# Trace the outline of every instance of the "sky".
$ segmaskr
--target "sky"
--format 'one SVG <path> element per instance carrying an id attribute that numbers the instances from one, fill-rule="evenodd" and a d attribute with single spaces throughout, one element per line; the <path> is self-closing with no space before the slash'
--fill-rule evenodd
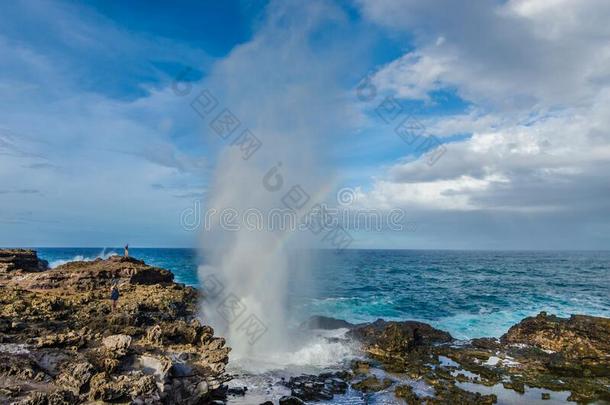
<path id="1" fill-rule="evenodd" d="M 65 1 L 2 1 L 0 10 L 0 246 L 95 246 L 188 247 L 197 245 L 201 230 L 185 225 L 185 214 L 203 211 L 211 182 L 218 176 L 218 158 L 231 144 L 218 136 L 190 104 L 205 89 L 265 141 L 265 130 L 292 132 L 294 126 L 305 130 L 319 165 L 307 170 L 328 172 L 333 181 L 325 197 L 330 203 L 340 190 L 351 192 L 350 210 L 401 211 L 411 226 L 401 231 L 351 229 L 353 248 L 445 249 L 607 249 L 610 241 L 610 130 L 610 5 L 607 1 L 533 0 L 484 1 L 418 0 L 176 2 L 169 6 L 163 2 Z M 396 130 L 404 122 L 408 132 Z"/>

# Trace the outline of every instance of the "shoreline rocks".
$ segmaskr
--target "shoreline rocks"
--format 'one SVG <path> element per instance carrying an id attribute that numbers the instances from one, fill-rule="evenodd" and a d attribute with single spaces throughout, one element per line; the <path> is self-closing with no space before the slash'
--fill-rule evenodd
<path id="1" fill-rule="evenodd" d="M 37 252 L 33 250 L 23 249 L 0 249 L 0 273 L 7 273 L 15 271 L 26 272 L 40 272 L 48 269 L 48 261 L 40 260 L 37 256 Z"/>
<path id="2" fill-rule="evenodd" d="M 523 344 L 538 348 L 550 355 L 545 358 L 545 366 L 557 373 L 568 376 L 583 377 L 597 376 L 602 377 L 610 377 L 610 319 L 583 315 L 574 315 L 569 318 L 562 318 L 542 312 L 536 316 L 523 319 L 520 323 L 511 327 L 507 333 L 500 338 L 504 344 Z"/>
<path id="3" fill-rule="evenodd" d="M 173 282 L 173 274 L 167 270 L 153 267 L 133 258 L 115 257 L 86 262 L 71 262 L 51 270 L 30 251 L 0 251 L 5 269 L 11 269 L 0 273 L 0 377 L 0 403 L 47 404 L 75 404 L 95 401 L 143 404 L 193 404 L 210 402 L 215 397 L 224 395 L 224 384 L 232 378 L 225 373 L 229 351 L 224 339 L 214 336 L 214 330 L 198 320 L 198 290 Z M 112 312 L 109 297 L 109 285 L 118 281 L 121 294 L 116 312 Z"/>
<path id="4" fill-rule="evenodd" d="M 449 333 L 434 328 L 428 324 L 411 321 L 398 322 L 378 320 L 369 324 L 352 325 L 346 335 L 360 343 L 360 349 L 372 362 L 360 360 L 353 361 L 349 376 L 344 378 L 351 388 L 365 393 L 381 390 L 393 390 L 395 395 L 410 404 L 443 404 L 447 403 L 492 404 L 500 400 L 495 394 L 482 395 L 492 386 L 499 396 L 505 390 L 520 396 L 533 388 L 545 390 L 536 395 L 542 399 L 550 399 L 553 392 L 564 392 L 567 400 L 582 403 L 598 401 L 610 401 L 610 319 L 583 315 L 574 315 L 569 318 L 561 318 L 541 312 L 538 316 L 526 318 L 512 327 L 500 338 L 480 338 L 465 342 L 455 342 Z M 379 372 L 402 376 L 402 381 L 391 382 L 378 376 Z M 423 383 L 434 395 L 417 393 L 415 389 Z M 291 394 L 306 400 L 297 390 Z M 332 320 L 332 324 L 345 325 L 339 320 Z M 316 376 L 308 376 L 309 381 L 316 381 Z"/>

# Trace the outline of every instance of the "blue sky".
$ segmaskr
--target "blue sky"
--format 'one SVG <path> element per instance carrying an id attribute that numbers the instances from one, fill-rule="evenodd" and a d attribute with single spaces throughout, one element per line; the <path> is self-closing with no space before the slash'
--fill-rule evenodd
<path id="1" fill-rule="evenodd" d="M 327 173 L 333 184 L 324 197 L 330 202 L 338 189 L 349 186 L 359 196 L 353 208 L 384 210 L 400 208 L 417 227 L 415 232 L 354 232 L 354 247 L 391 248 L 540 248 L 607 248 L 609 227 L 607 173 L 610 158 L 606 106 L 610 94 L 608 32 L 605 23 L 610 8 L 602 2 L 575 4 L 561 0 L 481 2 L 458 6 L 449 1 L 326 1 L 304 3 L 271 1 L 180 2 L 170 7 L 164 2 L 52 1 L 17 1 L 0 4 L 0 246 L 116 246 L 128 241 L 135 246 L 195 246 L 200 234 L 183 229 L 181 214 L 214 191 L 214 178 L 218 178 L 219 159 L 228 147 L 189 106 L 193 97 L 206 87 L 262 138 L 273 139 L 272 132 L 284 132 L 295 150 L 309 151 L 318 165 L 304 182 L 314 179 L 316 170 Z M 384 97 L 391 97 L 432 136 L 447 149 L 433 166 L 426 164 L 426 151 L 408 144 L 393 131 L 398 121 L 386 122 L 377 114 Z M 356 92 L 364 78 L 376 89 L 375 98 L 363 101 Z M 176 76 L 192 87 L 187 96 L 175 93 Z"/>

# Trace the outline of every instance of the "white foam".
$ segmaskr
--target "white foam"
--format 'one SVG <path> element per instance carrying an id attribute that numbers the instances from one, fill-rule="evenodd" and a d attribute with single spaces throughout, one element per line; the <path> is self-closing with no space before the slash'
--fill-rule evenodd
<path id="1" fill-rule="evenodd" d="M 53 261 L 48 265 L 52 269 L 64 264 L 75 261 L 93 261 L 100 258 L 105 260 L 112 256 L 116 256 L 118 254 L 113 251 L 106 252 L 106 249 L 103 249 L 97 256 L 91 257 L 86 257 L 82 255 L 77 255 L 67 260 L 61 260 L 63 259 Z"/>
<path id="2" fill-rule="evenodd" d="M 307 341 L 290 351 L 279 351 L 271 353 L 266 352 L 260 356 L 250 356 L 242 358 L 232 356 L 231 365 L 244 372 L 258 374 L 270 371 L 284 370 L 290 373 L 291 371 L 304 372 L 337 367 L 342 363 L 356 356 L 356 349 L 352 342 L 340 340 L 332 340 L 332 338 L 338 338 L 344 335 L 347 329 L 329 331 L 315 331 L 322 333 Z"/>
<path id="3" fill-rule="evenodd" d="M 14 355 L 27 354 L 31 353 L 30 352 L 27 345 L 23 344 L 22 344 L 3 343 L 5 344 L 0 344 L 0 353 L 6 353 Z"/>

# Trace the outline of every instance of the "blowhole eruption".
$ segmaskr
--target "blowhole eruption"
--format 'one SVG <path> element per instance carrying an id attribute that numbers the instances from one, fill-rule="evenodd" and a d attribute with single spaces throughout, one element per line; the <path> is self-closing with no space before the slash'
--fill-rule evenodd
<path id="1" fill-rule="evenodd" d="M 306 251 L 320 243 L 320 238 L 303 227 L 273 226 L 268 219 L 279 212 L 290 215 L 299 223 L 331 194 L 336 182 L 329 146 L 334 135 L 351 121 L 340 79 L 346 72 L 349 52 L 342 41 L 330 41 L 326 46 L 335 51 L 331 59 L 320 58 L 311 39 L 327 22 L 341 23 L 343 16 L 337 7 L 321 2 L 313 2 L 300 7 L 293 3 L 277 3 L 268 9 L 265 20 L 253 40 L 234 49 L 231 54 L 212 69 L 204 85 L 239 125 L 221 136 L 214 132 L 215 125 L 223 126 L 223 122 L 210 123 L 210 143 L 220 150 L 214 163 L 213 174 L 202 209 L 207 215 L 201 243 L 205 264 L 199 269 L 201 286 L 206 296 L 202 302 L 202 314 L 219 332 L 226 336 L 233 349 L 231 359 L 256 359 L 294 348 L 295 338 L 289 334 L 294 320 L 287 311 L 290 285 L 306 286 L 310 283 L 306 256 L 296 264 L 290 261 L 291 250 Z M 258 228 L 246 223 L 254 215 L 264 218 Z"/>

